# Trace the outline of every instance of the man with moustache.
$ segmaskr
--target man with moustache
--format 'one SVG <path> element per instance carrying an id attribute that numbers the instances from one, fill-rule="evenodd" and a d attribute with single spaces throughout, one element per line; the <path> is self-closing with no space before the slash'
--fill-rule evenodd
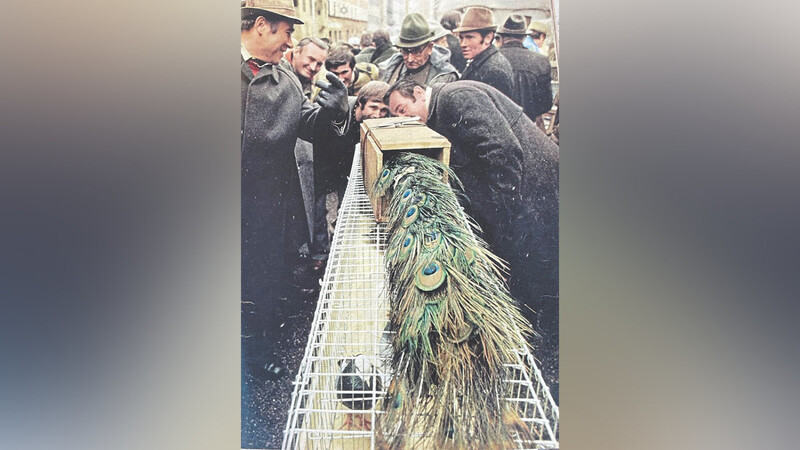
<path id="1" fill-rule="evenodd" d="M 471 7 L 466 10 L 460 26 L 452 31 L 459 33 L 459 39 L 462 52 L 467 61 L 467 65 L 462 74 L 461 80 L 472 80 L 482 82 L 492 86 L 510 98 L 513 94 L 512 67 L 508 61 L 493 44 L 497 26 L 494 21 L 494 16 L 490 9 L 482 7 Z"/>
<path id="2" fill-rule="evenodd" d="M 303 95 L 301 84 L 293 72 L 280 64 L 282 55 L 292 44 L 291 37 L 295 25 L 304 23 L 295 16 L 292 0 L 244 0 L 241 9 L 241 112 L 242 278 L 242 372 L 257 376 L 280 373 L 280 364 L 272 354 L 267 335 L 279 329 L 280 324 L 275 322 L 276 303 L 285 295 L 287 270 L 292 264 L 291 257 L 308 233 L 305 214 L 302 205 L 294 148 L 298 136 L 311 137 L 314 131 L 334 127 L 339 135 L 345 134 L 350 119 L 345 86 L 332 73 L 327 81 L 318 81 L 321 91 L 314 105 Z"/>
<path id="3" fill-rule="evenodd" d="M 446 137 L 451 143 L 450 165 L 463 184 L 469 203 L 465 208 L 482 229 L 482 236 L 490 246 L 491 250 L 508 262 L 510 267 L 509 286 L 513 297 L 537 311 L 558 307 L 558 177 L 559 149 L 525 114 L 520 106 L 491 86 L 473 81 L 457 81 L 426 88 L 411 79 L 404 79 L 391 86 L 385 99 L 392 115 L 410 117 L 416 116 L 429 127 Z"/>

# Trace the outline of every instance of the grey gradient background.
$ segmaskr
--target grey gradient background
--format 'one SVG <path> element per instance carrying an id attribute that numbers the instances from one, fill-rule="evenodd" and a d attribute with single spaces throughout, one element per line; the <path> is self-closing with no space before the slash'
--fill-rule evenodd
<path id="1" fill-rule="evenodd" d="M 798 342 L 798 174 L 800 166 L 800 53 L 795 33 L 800 7 L 788 2 L 595 2 L 573 0 L 561 3 L 561 265 L 561 448 L 621 449 L 797 448 L 800 405 Z M 117 5 L 95 1 L 34 5 L 8 4 L 0 21 L 0 124 L 2 220 L 0 224 L 0 446 L 4 448 L 238 448 L 239 442 L 239 176 L 238 9 L 236 4 L 144 1 Z"/>

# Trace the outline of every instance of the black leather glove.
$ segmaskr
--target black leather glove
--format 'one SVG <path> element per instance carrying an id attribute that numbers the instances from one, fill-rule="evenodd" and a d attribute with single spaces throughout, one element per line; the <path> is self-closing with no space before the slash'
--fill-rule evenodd
<path id="1" fill-rule="evenodd" d="M 337 118 L 346 117 L 349 112 L 348 93 L 346 87 L 336 74 L 327 71 L 326 76 L 327 81 L 319 80 L 314 84 L 321 89 L 315 100 L 324 108 L 331 110 Z"/>

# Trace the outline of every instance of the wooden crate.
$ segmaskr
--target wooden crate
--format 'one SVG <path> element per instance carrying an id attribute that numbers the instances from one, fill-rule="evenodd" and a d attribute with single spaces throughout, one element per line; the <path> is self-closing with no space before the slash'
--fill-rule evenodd
<path id="1" fill-rule="evenodd" d="M 419 122 L 405 117 L 393 117 L 377 119 L 367 119 L 360 126 L 362 161 L 362 171 L 365 189 L 370 199 L 375 217 L 377 222 L 387 222 L 384 214 L 387 204 L 387 200 L 383 198 L 376 198 L 372 193 L 375 182 L 382 170 L 384 163 L 393 157 L 396 152 L 413 152 L 423 154 L 438 160 L 449 166 L 451 144 L 446 138 Z"/>

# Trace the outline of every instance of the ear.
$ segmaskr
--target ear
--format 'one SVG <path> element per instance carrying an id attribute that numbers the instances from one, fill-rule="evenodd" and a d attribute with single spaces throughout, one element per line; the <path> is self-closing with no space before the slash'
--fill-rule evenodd
<path id="1" fill-rule="evenodd" d="M 269 24 L 263 16 L 258 16 L 255 22 L 254 27 L 259 33 L 260 34 L 264 34 L 266 30 L 269 30 Z"/>
<path id="2" fill-rule="evenodd" d="M 425 94 L 425 89 L 419 86 L 415 86 L 414 89 L 414 93 L 415 101 L 418 100 L 423 100 L 424 102 Z"/>

